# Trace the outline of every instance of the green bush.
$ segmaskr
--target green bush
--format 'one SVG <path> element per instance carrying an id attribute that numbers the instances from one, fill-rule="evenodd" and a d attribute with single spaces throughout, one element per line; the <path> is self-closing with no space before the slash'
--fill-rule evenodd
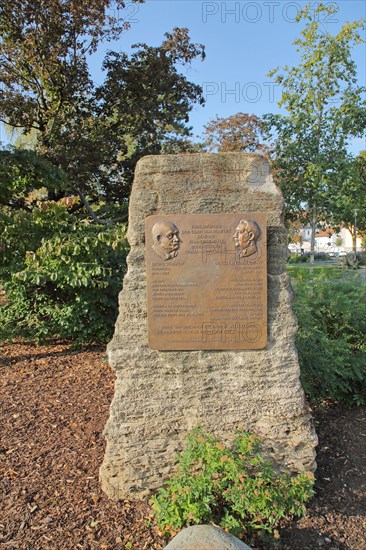
<path id="1" fill-rule="evenodd" d="M 292 264 L 303 263 L 309 262 L 310 258 L 306 255 L 291 254 L 290 258 L 288 259 L 288 263 Z"/>
<path id="2" fill-rule="evenodd" d="M 269 462 L 263 459 L 261 452 L 261 440 L 257 435 L 246 433 L 238 434 L 233 449 L 228 448 L 205 433 L 198 427 L 188 435 L 185 450 L 178 458 L 178 465 L 175 473 L 165 486 L 152 499 L 154 511 L 159 524 L 166 534 L 173 535 L 182 528 L 194 524 L 213 522 L 239 536 L 245 534 L 249 536 L 255 531 L 259 531 L 272 533 L 281 519 L 304 514 L 306 501 L 313 495 L 313 475 L 305 472 L 293 478 L 286 474 L 280 475 L 274 471 Z"/>
<path id="3" fill-rule="evenodd" d="M 2 328 L 2 338 L 11 338 L 19 336 L 39 342 L 55 337 L 69 338 L 78 343 L 100 340 L 104 341 L 111 337 L 117 313 L 118 297 L 125 269 L 125 260 L 127 247 L 124 227 L 111 227 L 99 226 L 80 219 L 69 213 L 66 206 L 48 202 L 45 210 L 35 208 L 29 213 L 18 212 L 2 230 L 2 279 L 7 301 L 0 309 L 0 321 Z"/>
<path id="4" fill-rule="evenodd" d="M 357 253 L 359 257 L 359 266 L 366 266 L 366 252 L 362 251 L 364 252 L 359 252 Z"/>
<path id="5" fill-rule="evenodd" d="M 296 338 L 303 386 L 311 401 L 318 402 L 328 399 L 335 401 L 343 401 L 351 403 L 362 404 L 366 402 L 366 307 L 366 289 L 358 274 L 349 272 L 338 272 L 334 269 L 320 270 L 312 275 L 309 270 L 298 268 L 291 271 L 296 294 L 294 309 L 298 319 L 299 327 Z"/>
<path id="6" fill-rule="evenodd" d="M 314 255 L 314 259 L 318 261 L 327 261 L 331 258 L 330 257 L 328 254 L 324 253 L 315 253 Z"/>

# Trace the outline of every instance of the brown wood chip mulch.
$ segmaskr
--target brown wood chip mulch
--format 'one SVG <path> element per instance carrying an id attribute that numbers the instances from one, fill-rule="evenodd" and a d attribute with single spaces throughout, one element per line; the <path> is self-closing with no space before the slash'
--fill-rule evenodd
<path id="1" fill-rule="evenodd" d="M 158 531 L 148 504 L 141 502 L 113 502 L 101 492 L 98 480 L 98 471 L 103 458 L 105 441 L 102 433 L 113 394 L 114 374 L 107 366 L 103 349 L 90 347 L 76 352 L 63 342 L 50 346 L 37 346 L 19 341 L 14 343 L 0 343 L 1 408 L 0 413 L 0 467 L 1 489 L 0 516 L 0 548 L 17 549 L 146 549 L 162 549 L 165 544 Z M 318 452 L 317 493 L 310 504 L 307 516 L 281 528 L 280 548 L 284 550 L 366 550 L 366 407 L 351 408 L 338 405 L 316 412 L 316 424 L 320 442 Z M 258 544 L 257 548 L 267 548 Z"/>

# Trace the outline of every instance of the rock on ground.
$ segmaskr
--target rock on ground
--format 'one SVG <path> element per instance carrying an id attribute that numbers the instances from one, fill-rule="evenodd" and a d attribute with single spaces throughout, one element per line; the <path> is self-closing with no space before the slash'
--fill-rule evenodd
<path id="1" fill-rule="evenodd" d="M 250 547 L 232 535 L 226 532 L 221 529 L 211 525 L 195 525 L 187 528 L 181 531 L 165 548 L 165 550 L 250 550 Z"/>

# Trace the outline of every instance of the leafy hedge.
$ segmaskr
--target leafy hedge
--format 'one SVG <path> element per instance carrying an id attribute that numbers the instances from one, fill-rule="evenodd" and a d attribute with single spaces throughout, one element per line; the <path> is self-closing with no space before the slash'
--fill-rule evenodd
<path id="1" fill-rule="evenodd" d="M 6 304 L 0 308 L 2 338 L 24 337 L 39 342 L 55 337 L 70 338 L 75 344 L 99 340 L 106 341 L 111 336 L 117 314 L 117 298 L 123 279 L 127 249 L 124 226 L 111 227 L 99 226 L 78 218 L 69 212 L 64 204 L 48 202 L 45 209 L 35 208 L 30 212 L 19 212 L 11 218 L 0 219 L 1 240 L 2 244 L 0 253 L 2 266 L 0 274 L 6 294 Z"/>
<path id="2" fill-rule="evenodd" d="M 312 273 L 304 267 L 291 270 L 296 296 L 294 303 L 294 310 L 298 318 L 299 328 L 296 338 L 296 344 L 298 349 L 302 381 L 306 393 L 313 402 L 317 402 L 328 399 L 336 401 L 343 401 L 355 404 L 362 404 L 366 402 L 366 288 L 358 273 L 333 269 L 323 269 Z"/>

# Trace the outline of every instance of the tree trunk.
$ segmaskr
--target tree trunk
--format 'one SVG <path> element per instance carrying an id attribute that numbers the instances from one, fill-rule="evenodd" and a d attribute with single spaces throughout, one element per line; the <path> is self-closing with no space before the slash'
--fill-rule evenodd
<path id="1" fill-rule="evenodd" d="M 354 255 L 356 254 L 357 242 L 357 232 L 356 225 L 354 225 L 352 233 L 353 241 L 353 251 Z"/>
<path id="2" fill-rule="evenodd" d="M 314 267 L 315 255 L 315 238 L 317 222 L 317 208 L 315 203 L 314 202 L 312 210 L 311 229 L 311 246 L 310 250 L 311 254 L 310 259 L 310 264 L 312 268 Z"/>

